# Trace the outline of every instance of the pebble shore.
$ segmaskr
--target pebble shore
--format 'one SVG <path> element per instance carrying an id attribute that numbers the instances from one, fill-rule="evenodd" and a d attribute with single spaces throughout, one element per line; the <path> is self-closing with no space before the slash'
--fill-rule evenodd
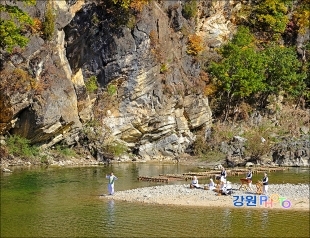
<path id="1" fill-rule="evenodd" d="M 233 202 L 234 198 L 233 196 L 256 196 L 259 201 L 258 195 L 254 192 L 256 192 L 255 186 L 253 186 L 253 191 L 248 191 L 238 190 L 240 184 L 232 184 L 233 193 L 230 195 L 226 195 L 218 196 L 214 191 L 199 189 L 191 189 L 187 183 L 183 185 L 166 185 L 140 188 L 123 191 L 116 191 L 114 195 L 110 196 L 101 196 L 108 199 L 120 200 L 130 202 L 136 202 L 157 204 L 176 205 L 198 206 L 221 207 L 235 207 Z M 305 210 L 309 210 L 309 184 L 270 184 L 267 198 L 277 195 L 286 199 L 284 200 L 289 200 L 291 204 L 290 209 Z M 279 202 L 274 202 L 272 208 L 283 208 Z"/>

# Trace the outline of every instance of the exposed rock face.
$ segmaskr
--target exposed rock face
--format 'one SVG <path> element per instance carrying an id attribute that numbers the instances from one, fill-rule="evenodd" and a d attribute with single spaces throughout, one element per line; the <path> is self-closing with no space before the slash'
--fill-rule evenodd
<path id="1" fill-rule="evenodd" d="M 307 135 L 297 140 L 292 138 L 289 138 L 283 141 L 279 144 L 277 146 L 274 150 L 272 157 L 274 162 L 277 164 L 284 166 L 309 166 L 310 164 L 310 151 L 309 136 Z"/>
<path id="2" fill-rule="evenodd" d="M 77 97 L 71 79 L 71 69 L 67 61 L 64 48 L 64 31 L 55 29 L 55 37 L 54 41 L 49 43 L 44 41 L 40 36 L 32 36 L 25 50 L 18 50 L 10 56 L 10 60 L 4 64 L 6 74 L 2 81 L 0 106 L 0 110 L 6 112 L 1 114 L 0 123 L 1 121 L 0 133 L 3 134 L 8 131 L 14 134 L 18 134 L 29 139 L 34 143 L 51 145 L 65 139 L 69 145 L 75 141 L 71 138 L 79 131 L 82 126 L 78 115 L 77 104 Z M 42 18 L 44 17 L 45 4 L 42 5 L 42 1 L 38 1 L 37 8 Z M 15 79 L 10 83 L 10 74 L 15 74 L 20 76 L 19 81 Z M 62 19 L 62 24 L 67 25 L 71 19 L 69 15 L 66 22 Z M 59 8 L 61 17 L 67 14 L 63 14 Z"/>
<path id="3" fill-rule="evenodd" d="M 191 57 L 186 54 L 186 38 L 179 32 L 180 26 L 188 24 L 181 14 L 181 5 L 174 1 L 161 7 L 155 2 L 142 12 L 134 28 L 130 29 L 126 27 L 112 28 L 108 14 L 103 6 L 93 4 L 85 5 L 82 11 L 78 12 L 71 22 L 65 29 L 67 36 L 67 54 L 72 69 L 75 73 L 81 70 L 86 79 L 92 75 L 96 75 L 99 83 L 103 86 L 122 78 L 122 83 L 117 85 L 117 107 L 112 108 L 103 119 L 104 124 L 111 128 L 112 134 L 124 141 L 142 157 L 146 159 L 173 157 L 183 152 L 195 139 L 191 130 L 201 126 L 211 127 L 211 111 L 206 98 L 201 95 L 187 94 L 184 89 L 178 95 L 177 86 L 184 88 L 184 84 L 199 76 L 199 65 L 192 61 Z M 162 64 L 167 66 L 167 72 L 161 73 Z M 168 93 L 164 82 L 173 86 Z M 91 17 L 95 15 L 99 18 L 95 22 Z M 166 27 L 170 21 L 172 28 Z M 76 36 L 74 32 L 79 32 Z"/>
<path id="4" fill-rule="evenodd" d="M 109 128 L 113 136 L 123 141 L 138 154 L 145 159 L 173 157 L 183 152 L 196 139 L 191 130 L 200 127 L 210 128 L 211 124 L 211 111 L 208 104 L 208 99 L 196 90 L 194 82 L 199 76 L 201 66 L 186 53 L 187 38 L 179 31 L 185 26 L 191 34 L 195 33 L 193 25 L 182 16 L 182 2 L 171 1 L 160 3 L 154 2 L 141 12 L 135 24 L 129 28 L 115 25 L 121 20 L 115 13 L 110 14 L 105 5 L 96 2 L 72 1 L 58 1 L 53 3 L 53 8 L 58 12 L 55 24 L 54 40 L 48 43 L 39 36 L 33 36 L 26 49 L 10 56 L 10 60 L 5 62 L 5 69 L 12 73 L 19 68 L 25 70 L 29 69 L 31 78 L 36 81 L 36 87 L 29 90 L 11 91 L 2 87 L 0 105 L 2 110 L 0 124 L 1 134 L 8 132 L 19 134 L 44 147 L 48 147 L 64 139 L 67 144 L 77 143 L 79 132 L 85 123 L 94 118 L 94 111 L 102 113 L 100 117 L 101 123 Z M 89 95 L 85 86 L 91 76 L 96 76 L 100 87 L 98 95 Z M 100 91 L 113 83 L 117 88 L 115 95 L 109 99 L 114 101 L 103 101 Z M 39 16 L 43 22 L 46 5 L 38 1 L 36 8 Z"/>
<path id="5" fill-rule="evenodd" d="M 245 147 L 246 138 L 235 136 L 231 142 L 227 143 L 222 143 L 221 151 L 228 155 L 226 161 L 228 166 L 232 167 L 237 166 L 244 166 L 252 161 L 254 164 L 263 165 L 269 165 L 292 166 L 310 166 L 309 140 L 308 142 L 309 136 L 305 135 L 298 139 L 294 138 L 283 138 L 282 142 L 276 145 L 272 148 L 272 152 L 267 153 L 266 155 L 262 155 L 259 160 L 250 157 L 245 155 L 246 145 Z M 264 143 L 263 137 L 262 140 L 256 143 Z"/>
<path id="6" fill-rule="evenodd" d="M 197 24 L 196 28 L 199 35 L 203 36 L 206 42 L 206 48 L 215 48 L 220 46 L 224 43 L 231 37 L 236 27 L 234 23 L 234 18 L 237 11 L 241 9 L 241 3 L 237 1 L 218 1 L 210 2 L 206 1 L 201 3 L 199 10 L 199 15 Z"/>

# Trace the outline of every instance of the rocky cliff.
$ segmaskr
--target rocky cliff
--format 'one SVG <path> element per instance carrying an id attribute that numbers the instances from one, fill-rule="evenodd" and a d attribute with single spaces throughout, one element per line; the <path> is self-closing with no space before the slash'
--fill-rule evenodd
<path id="1" fill-rule="evenodd" d="M 16 49 L 10 54 L 2 52 L 2 81 L 0 105 L 0 134 L 18 134 L 45 148 L 50 147 L 59 142 L 74 146 L 82 146 L 100 159 L 106 147 L 115 142 L 125 145 L 132 154 L 144 159 L 174 158 L 185 152 L 188 147 L 195 141 L 194 131 L 202 128 L 208 132 L 212 124 L 212 115 L 207 97 L 203 93 L 204 82 L 201 73 L 201 66 L 195 55 L 188 53 L 189 36 L 195 35 L 201 37 L 205 55 L 215 56 L 214 48 L 219 46 L 229 39 L 235 30 L 234 15 L 240 8 L 240 1 L 202 1 L 198 7 L 198 16 L 196 21 L 184 18 L 182 10 L 186 1 L 152 1 L 143 7 L 142 11 L 133 16 L 128 16 L 125 11 L 115 10 L 106 1 L 53 1 L 51 5 L 56 15 L 55 28 L 53 37 L 50 41 L 43 39 L 41 34 L 31 34 L 29 43 L 25 49 Z M 25 9 L 29 14 L 43 21 L 47 7 L 46 1 L 37 1 L 36 7 Z M 95 77 L 97 86 L 95 90 L 89 91 L 87 87 Z M 96 134 L 95 140 L 90 138 L 89 131 Z"/>
<path id="2" fill-rule="evenodd" d="M 186 51 L 187 38 L 180 30 L 185 27 L 188 32 L 195 33 L 194 25 L 182 16 L 182 3 L 178 1 L 166 1 L 161 4 L 155 1 L 145 7 L 130 28 L 117 23 L 121 19 L 112 15 L 105 4 L 94 1 L 54 1 L 52 6 L 56 14 L 54 37 L 51 41 L 43 40 L 40 34 L 33 34 L 25 50 L 17 49 L 10 55 L 2 55 L 4 82 L 1 92 L 1 119 L 0 126 L 1 134 L 18 134 L 45 148 L 64 140 L 68 145 L 75 144 L 80 140 L 79 136 L 84 124 L 92 120 L 99 120 L 100 125 L 108 129 L 115 140 L 119 140 L 144 158 L 173 157 L 183 152 L 195 139 L 192 130 L 199 127 L 210 128 L 212 121 L 212 117 L 207 98 L 194 88 L 193 81 L 199 77 L 200 66 Z M 36 6 L 24 10 L 43 21 L 47 4 L 38 0 Z M 86 92 L 85 84 L 91 76 L 95 76 L 99 85 L 97 93 Z M 107 99 L 102 93 L 110 85 L 114 85 L 117 91 Z"/>

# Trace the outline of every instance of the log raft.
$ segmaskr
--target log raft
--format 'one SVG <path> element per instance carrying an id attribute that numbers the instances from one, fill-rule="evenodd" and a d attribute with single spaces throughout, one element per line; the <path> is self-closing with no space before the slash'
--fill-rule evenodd
<path id="1" fill-rule="evenodd" d="M 144 181 L 159 182 L 163 182 L 167 183 L 169 182 L 169 178 L 155 177 L 139 176 L 138 179 L 140 181 Z"/>
<path id="2" fill-rule="evenodd" d="M 191 180 L 193 176 L 197 176 L 199 178 L 209 178 L 214 177 L 214 178 L 220 174 L 220 170 L 209 170 L 211 171 L 199 172 L 191 172 L 180 174 L 159 174 L 159 177 L 139 176 L 138 179 L 140 181 L 163 182 L 166 183 L 173 180 Z M 252 172 L 256 174 L 258 173 L 269 172 L 282 171 L 287 169 L 289 168 L 269 167 L 263 167 L 259 168 L 252 168 Z M 227 174 L 231 176 L 238 176 L 243 175 L 247 173 L 249 169 L 245 169 L 237 168 L 239 169 L 234 169 L 226 170 Z"/>

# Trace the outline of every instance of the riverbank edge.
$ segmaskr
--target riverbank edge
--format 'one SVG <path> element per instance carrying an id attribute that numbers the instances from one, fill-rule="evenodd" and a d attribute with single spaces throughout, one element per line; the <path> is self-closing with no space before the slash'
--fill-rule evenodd
<path id="1" fill-rule="evenodd" d="M 200 168 L 206 168 L 212 169 L 216 167 L 225 163 L 224 161 L 218 161 L 220 160 L 212 161 L 205 161 L 197 158 L 193 156 L 188 157 L 177 160 L 171 159 L 163 159 L 145 160 L 141 159 L 135 160 L 119 160 L 103 161 L 99 161 L 94 158 L 67 158 L 61 159 L 57 158 L 48 161 L 48 163 L 37 160 L 25 159 L 16 157 L 15 159 L 10 159 L 0 158 L 0 168 L 6 168 L 18 166 L 19 167 L 26 166 L 24 167 L 35 166 L 52 166 L 67 167 L 90 166 L 107 165 L 112 164 L 110 165 L 121 163 L 156 163 L 179 164 L 192 166 L 196 166 Z M 280 167 L 287 168 L 295 167 L 297 166 L 282 166 L 275 164 L 270 164 L 272 165 L 266 164 L 268 165 L 256 165 L 252 166 L 253 168 L 268 167 L 272 168 L 276 167 Z M 298 167 L 309 168 L 310 166 L 298 166 Z M 243 168 L 241 167 L 235 167 L 238 168 Z"/>

